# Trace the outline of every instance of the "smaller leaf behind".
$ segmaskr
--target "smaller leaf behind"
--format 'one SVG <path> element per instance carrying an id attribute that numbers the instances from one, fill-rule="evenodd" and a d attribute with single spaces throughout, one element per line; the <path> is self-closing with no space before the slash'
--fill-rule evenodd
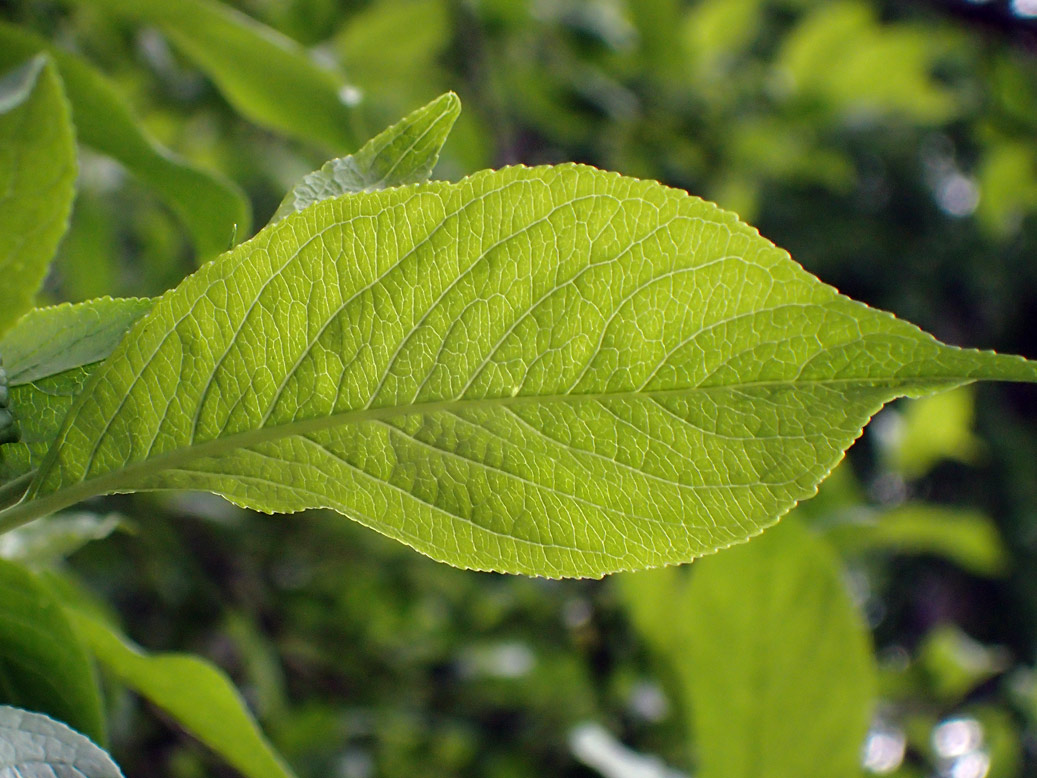
<path id="1" fill-rule="evenodd" d="M 28 570 L 11 562 L 0 560 L 0 659 L 0 702 L 48 714 L 68 723 L 101 744 L 106 738 L 99 686 L 90 659 L 57 600 Z"/>
<path id="2" fill-rule="evenodd" d="M 67 227 L 73 199 L 76 174 L 75 136 L 69 106 L 58 72 L 48 56 L 40 54 L 0 79 L 0 279 L 0 335 L 4 332 L 29 308 L 45 276 L 58 244 Z"/>
<path id="3" fill-rule="evenodd" d="M 66 304 L 33 310 L 20 319 L 13 329 L 0 340 L 0 349 L 7 371 L 11 406 L 21 429 L 20 441 L 0 447 L 0 484 L 13 480 L 37 467 L 49 448 L 68 410 L 94 368 L 108 356 L 131 326 L 152 308 L 153 300 L 131 298 L 126 299 L 101 298 L 76 305 Z"/>
<path id="4" fill-rule="evenodd" d="M 654 652 L 674 673 L 679 698 L 690 715 L 698 759 L 698 773 L 703 778 L 847 778 L 860 775 L 859 756 L 874 704 L 875 670 L 865 627 L 844 588 L 839 563 L 832 549 L 810 533 L 792 516 L 750 543 L 698 562 L 688 573 L 670 568 L 619 577 L 618 583 L 634 622 Z"/>
<path id="5" fill-rule="evenodd" d="M 153 190 L 170 206 L 190 232 L 198 257 L 204 260 L 224 251 L 236 225 L 240 234 L 247 234 L 251 227 L 250 204 L 237 186 L 225 178 L 196 167 L 179 158 L 146 133 L 126 102 L 105 76 L 82 58 L 53 46 L 45 39 L 19 27 L 0 21 L 0 68 L 10 66 L 42 52 L 48 52 L 58 67 L 72 107 L 74 124 L 80 140 L 94 149 L 115 159 Z"/>
<path id="6" fill-rule="evenodd" d="M 442 148 L 461 110 L 460 99 L 451 91 L 411 113 L 370 140 L 355 154 L 331 160 L 304 177 L 286 196 L 272 218 L 271 223 L 322 200 L 339 195 L 370 191 L 428 181 Z"/>
<path id="7" fill-rule="evenodd" d="M 123 778 L 121 771 L 108 754 L 85 737 L 67 726 L 44 715 L 0 705 L 0 741 L 5 745 L 0 751 L 0 774 L 16 776 L 20 778 L 50 778 L 72 776 L 79 778 Z"/>
<path id="8" fill-rule="evenodd" d="M 149 656 L 120 636 L 103 623 L 81 611 L 70 609 L 68 613 L 97 660 L 114 676 L 170 715 L 188 732 L 212 749 L 248 778 L 292 778 L 292 772 L 270 745 L 259 729 L 241 696 L 222 672 L 209 663 L 197 657 L 184 654 L 164 654 Z"/>
<path id="9" fill-rule="evenodd" d="M 346 84 L 341 75 L 317 62 L 299 44 L 275 30 L 224 4 L 207 0 L 153 0 L 143 3 L 132 0 L 66 0 L 71 3 L 98 7 L 140 22 L 157 25 L 172 41 L 180 51 L 206 73 L 231 104 L 244 116 L 261 125 L 303 140 L 314 142 L 334 151 L 355 146 L 352 108 L 342 97 Z"/>

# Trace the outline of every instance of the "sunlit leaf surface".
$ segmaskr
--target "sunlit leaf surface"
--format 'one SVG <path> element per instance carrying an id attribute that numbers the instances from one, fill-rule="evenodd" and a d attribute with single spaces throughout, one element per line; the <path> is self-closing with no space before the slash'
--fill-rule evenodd
<path id="1" fill-rule="evenodd" d="M 0 514 L 7 526 L 98 493 L 151 488 L 204 488 L 259 510 L 284 512 L 326 506 L 454 565 L 556 576 L 584 576 L 689 560 L 754 536 L 815 489 L 874 412 L 895 395 L 919 395 L 982 377 L 1034 381 L 1037 367 L 1021 358 L 947 347 L 909 324 L 854 302 L 817 280 L 734 216 L 677 190 L 576 165 L 482 172 L 457 184 L 435 183 L 330 199 L 290 216 L 191 276 L 133 327 L 75 403 L 25 502 Z"/>

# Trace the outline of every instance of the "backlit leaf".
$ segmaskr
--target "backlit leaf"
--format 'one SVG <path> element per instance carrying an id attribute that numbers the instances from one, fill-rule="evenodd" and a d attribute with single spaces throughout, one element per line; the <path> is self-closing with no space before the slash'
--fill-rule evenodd
<path id="1" fill-rule="evenodd" d="M 689 579 L 670 569 L 621 578 L 622 588 L 637 623 L 659 656 L 668 662 L 680 684 L 679 693 L 690 711 L 700 778 L 784 778 L 791 775 L 843 778 L 860 775 L 860 750 L 872 715 L 875 674 L 866 628 L 845 591 L 838 562 L 831 549 L 809 534 L 793 517 L 753 542 L 694 565 Z"/>
<path id="2" fill-rule="evenodd" d="M 413 112 L 369 141 L 355 154 L 331 160 L 319 169 L 307 175 L 284 199 L 271 221 L 276 222 L 285 216 L 322 200 L 339 195 L 369 191 L 427 181 L 438 159 L 441 150 L 460 112 L 460 100 L 452 93 L 448 93 Z"/>
<path id="3" fill-rule="evenodd" d="M 735 216 L 677 190 L 580 166 L 486 171 L 454 184 L 438 182 L 329 199 L 289 216 L 186 279 L 130 331 L 77 399 L 25 502 L 0 513 L 0 525 L 9 527 L 95 494 L 140 489 L 190 488 L 213 491 L 243 505 L 279 513 L 326 506 L 454 565 L 554 576 L 585 576 L 686 561 L 757 535 L 801 499 L 811 496 L 873 413 L 894 396 L 923 394 L 982 378 L 1036 381 L 1037 366 L 1018 357 L 946 347 L 912 325 L 848 299 L 817 280 Z"/>
<path id="4" fill-rule="evenodd" d="M 151 309 L 152 300 L 99 298 L 85 303 L 34 309 L 24 316 L 0 341 L 0 349 L 8 376 L 11 406 L 17 417 L 21 433 L 19 442 L 0 447 L 0 484 L 22 475 L 37 467 L 53 441 L 67 412 L 95 366 L 108 356 L 132 324 Z"/>

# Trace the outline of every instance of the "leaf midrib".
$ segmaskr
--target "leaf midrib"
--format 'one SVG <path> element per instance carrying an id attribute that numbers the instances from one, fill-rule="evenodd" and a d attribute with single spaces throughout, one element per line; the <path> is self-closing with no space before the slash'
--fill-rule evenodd
<path id="1" fill-rule="evenodd" d="M 891 399 L 902 394 L 913 385 L 945 385 L 949 388 L 973 379 L 938 375 L 887 379 L 881 378 L 833 378 L 735 382 L 731 383 L 658 390 L 631 390 L 607 393 L 506 396 L 471 399 L 458 398 L 405 405 L 357 409 L 248 430 L 198 443 L 191 443 L 151 458 L 132 463 L 94 478 L 84 478 L 69 486 L 34 499 L 53 466 L 53 461 L 45 464 L 22 502 L 0 513 L 0 532 L 97 495 L 132 490 L 133 481 L 192 460 L 217 456 L 242 448 L 292 436 L 321 431 L 348 424 L 391 419 L 406 416 L 483 407 L 512 407 L 535 404 L 599 402 L 638 398 L 656 398 L 741 389 L 776 387 L 836 386 L 889 389 Z"/>

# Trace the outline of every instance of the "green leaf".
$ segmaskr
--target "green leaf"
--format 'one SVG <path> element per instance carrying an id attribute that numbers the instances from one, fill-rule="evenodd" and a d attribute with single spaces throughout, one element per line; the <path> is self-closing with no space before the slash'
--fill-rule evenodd
<path id="1" fill-rule="evenodd" d="M 893 410 L 881 438 L 883 457 L 891 468 L 907 479 L 917 478 L 927 474 L 939 461 L 951 459 L 967 463 L 974 462 L 982 451 L 982 444 L 972 432 L 974 412 L 974 395 L 967 387 L 908 402 L 901 413 Z"/>
<path id="2" fill-rule="evenodd" d="M 123 778 L 120 770 L 107 753 L 85 737 L 65 725 L 46 716 L 0 705 L 0 741 L 4 746 L 0 751 L 0 772 L 22 778 L 49 778 L 80 775 L 84 778 Z"/>
<path id="3" fill-rule="evenodd" d="M 10 409 L 10 392 L 7 373 L 3 363 L 2 354 L 0 354 L 0 445 L 19 441 L 20 435 L 20 429 Z"/>
<path id="4" fill-rule="evenodd" d="M 48 567 L 57 560 L 66 558 L 88 542 L 104 539 L 123 524 L 122 516 L 112 513 L 101 515 L 84 511 L 59 514 L 43 522 L 35 522 L 0 536 L 0 558 L 19 563 L 36 570 Z"/>
<path id="5" fill-rule="evenodd" d="M 25 474 L 37 467 L 53 441 L 67 412 L 95 366 L 108 356 L 133 323 L 149 311 L 153 304 L 152 300 L 102 298 L 75 305 L 66 304 L 29 311 L 0 342 L 0 354 L 4 354 L 10 389 L 10 403 L 21 429 L 20 442 L 0 447 L 0 485 Z"/>
<path id="6" fill-rule="evenodd" d="M 8 528 L 95 494 L 138 489 L 203 488 L 259 510 L 287 512 L 326 506 L 454 565 L 553 576 L 582 576 L 687 561 L 754 536 L 815 489 L 881 404 L 898 395 L 919 395 L 979 378 L 1036 381 L 1037 366 L 1018 357 L 946 347 L 912 325 L 848 299 L 818 281 L 735 216 L 677 190 L 580 166 L 487 171 L 455 184 L 437 182 L 330 199 L 288 217 L 186 279 L 131 330 L 77 399 L 25 502 L 0 513 L 0 526 Z"/>
<path id="7" fill-rule="evenodd" d="M 103 75 L 79 57 L 51 46 L 46 40 L 23 29 L 0 21 L 0 67 L 7 67 L 43 51 L 48 52 L 57 64 L 72 106 L 77 133 L 82 142 L 117 160 L 154 190 L 169 205 L 190 231 L 199 258 L 207 259 L 225 250 L 237 226 L 238 234 L 247 234 L 252 227 L 249 203 L 237 186 L 220 176 L 197 168 L 178 158 L 145 133 L 124 100 Z"/>
<path id="8" fill-rule="evenodd" d="M 0 647 L 0 702 L 45 713 L 66 722 L 101 744 L 105 741 L 105 728 L 98 685 L 90 659 L 56 599 L 24 568 L 11 562 L 0 560 Z"/>
<path id="9" fill-rule="evenodd" d="M 868 515 L 865 520 L 833 526 L 825 535 L 841 550 L 850 552 L 877 549 L 903 554 L 929 554 L 941 556 L 975 575 L 995 577 L 1005 575 L 1009 557 L 994 522 L 981 512 L 947 507 L 926 503 L 908 503 L 875 515 Z"/>
<path id="10" fill-rule="evenodd" d="M 696 564 L 689 578 L 667 569 L 618 579 L 636 623 L 659 656 L 675 671 L 681 696 L 690 711 L 700 778 L 785 778 L 789 776 L 821 776 L 836 778 L 860 775 L 860 751 L 871 718 L 876 676 L 866 630 L 844 587 L 835 554 L 791 517 L 753 542 Z"/>
<path id="11" fill-rule="evenodd" d="M 460 101 L 454 93 L 447 93 L 413 112 L 366 143 L 356 154 L 331 160 L 307 176 L 288 193 L 272 218 L 271 223 L 322 200 L 339 195 L 370 191 L 427 181 L 437 161 L 441 150 L 461 110 Z"/>
<path id="12" fill-rule="evenodd" d="M 97 659 L 111 674 L 166 712 L 188 732 L 207 745 L 248 778 L 290 778 L 292 774 L 261 733 L 239 694 L 223 673 L 206 661 L 190 655 L 168 654 L 149 656 L 123 639 L 98 620 L 79 611 L 70 610 L 69 614 Z"/>
<path id="13" fill-rule="evenodd" d="M 331 69 L 321 65 L 293 40 L 228 6 L 207 0 L 152 0 L 144 4 L 133 0 L 74 0 L 79 4 L 93 5 L 144 23 L 157 25 L 181 51 L 209 76 L 230 103 L 244 116 L 265 127 L 336 150 L 355 147 L 352 108 L 347 103 L 347 86 L 343 78 Z"/>
<path id="14" fill-rule="evenodd" d="M 0 78 L 0 278 L 0 334 L 7 330 L 32 304 L 67 225 L 73 199 L 76 174 L 75 138 L 68 105 L 58 73 L 48 57 L 40 55 Z"/>

